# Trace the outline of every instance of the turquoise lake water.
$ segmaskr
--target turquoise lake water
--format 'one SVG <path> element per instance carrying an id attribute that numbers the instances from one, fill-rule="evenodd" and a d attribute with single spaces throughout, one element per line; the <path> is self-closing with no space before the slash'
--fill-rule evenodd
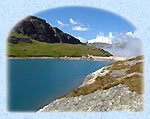
<path id="1" fill-rule="evenodd" d="M 85 61 L 71 60 L 49 59 L 30 59 L 18 60 L 14 60 L 10 59 L 12 60 L 8 60 L 8 107 L 9 111 L 36 111 L 40 108 L 44 106 L 57 98 L 69 92 L 74 89 L 75 89 L 81 85 L 85 77 L 86 76 L 91 73 L 113 62 L 97 61 Z"/>

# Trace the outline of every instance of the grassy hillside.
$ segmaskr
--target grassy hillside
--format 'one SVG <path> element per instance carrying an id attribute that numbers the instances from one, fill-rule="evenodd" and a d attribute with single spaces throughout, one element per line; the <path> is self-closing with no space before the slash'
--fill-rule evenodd
<path id="1" fill-rule="evenodd" d="M 8 56 L 17 57 L 38 57 L 42 56 L 57 57 L 62 57 L 66 56 L 71 57 L 78 57 L 91 55 L 98 56 L 102 56 L 107 57 L 105 56 L 110 56 L 112 55 L 108 52 L 101 49 L 98 49 L 94 47 L 85 45 L 78 44 L 74 44 L 58 43 L 49 43 L 41 42 L 33 40 L 31 41 L 34 43 L 30 43 L 20 42 L 18 44 L 8 43 L 8 50 L 7 54 Z M 13 34 L 11 35 L 16 36 L 16 34 Z M 17 37 L 21 37 L 23 36 L 18 36 L 17 34 Z"/>
<path id="2" fill-rule="evenodd" d="M 71 92 L 63 96 L 64 97 L 73 97 L 82 95 L 86 95 L 95 92 L 97 90 L 105 90 L 117 85 L 122 84 L 128 87 L 130 89 L 128 90 L 134 91 L 140 94 L 143 94 L 144 92 L 144 77 L 143 79 L 144 71 L 144 63 L 142 62 L 138 62 L 132 65 L 130 65 L 132 62 L 140 60 L 143 60 L 143 56 L 138 56 L 138 57 L 130 59 L 126 61 L 118 61 L 109 65 L 108 66 L 107 68 L 102 71 L 102 72 L 106 72 L 104 71 L 109 70 L 109 72 L 103 76 L 97 76 L 94 83 L 86 85 L 84 85 L 84 86 L 74 90 Z M 123 69 L 128 69 L 123 72 L 121 72 L 116 75 L 116 71 L 117 72 L 121 71 L 119 70 L 125 70 Z M 113 73 L 114 71 L 115 73 Z M 134 75 L 131 75 L 132 74 Z"/>
<path id="3" fill-rule="evenodd" d="M 9 35 L 17 38 L 30 38 L 24 35 L 15 33 L 12 33 Z"/>

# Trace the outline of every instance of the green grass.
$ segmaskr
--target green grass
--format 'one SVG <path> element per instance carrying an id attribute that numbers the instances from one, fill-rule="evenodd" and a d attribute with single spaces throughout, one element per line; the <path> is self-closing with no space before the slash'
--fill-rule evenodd
<path id="1" fill-rule="evenodd" d="M 130 67 L 130 65 L 121 65 L 115 64 L 111 67 L 107 68 L 107 69 L 111 70 L 109 69 L 114 70 L 118 70 L 125 69 Z"/>
<path id="2" fill-rule="evenodd" d="M 122 64 L 127 61 L 126 60 L 124 61 L 119 61 L 109 64 L 108 66 L 112 65 L 112 66 L 107 68 L 107 70 L 118 70 L 125 69 L 130 67 L 130 65 L 126 65 Z"/>
<path id="3" fill-rule="evenodd" d="M 7 54 L 8 56 L 17 57 L 42 57 L 46 56 L 51 57 L 62 57 L 66 56 L 71 57 L 78 57 L 91 55 L 98 56 L 108 56 L 112 55 L 108 52 L 101 49 L 100 49 L 90 46 L 78 44 L 74 44 L 58 43 L 50 43 L 40 42 L 33 40 L 32 39 L 33 43 L 27 43 L 21 42 L 17 44 L 8 43 L 8 50 Z M 19 35 L 18 37 L 20 37 Z"/>
<path id="4" fill-rule="evenodd" d="M 73 97 L 74 97 L 82 95 L 87 95 L 91 93 L 93 93 L 98 90 L 100 89 L 101 90 L 106 90 L 112 87 L 116 86 L 120 84 L 124 84 L 125 86 L 129 87 L 129 90 L 134 91 L 140 94 L 143 94 L 144 92 L 144 80 L 142 76 L 136 75 L 122 79 L 123 80 L 116 80 L 116 78 L 112 77 L 108 74 L 105 75 L 107 76 L 101 77 L 97 77 L 95 82 L 91 84 L 83 86 L 83 87 L 76 89 L 69 93 L 61 97 L 61 98 L 64 97 L 68 97 L 66 98 Z"/>
<path id="5" fill-rule="evenodd" d="M 142 62 L 134 64 L 133 66 L 121 64 L 127 61 L 118 61 L 111 64 L 112 66 L 109 68 L 110 72 L 104 76 L 102 77 L 99 76 L 96 78 L 94 83 L 88 85 L 84 85 L 84 86 L 74 90 L 71 92 L 63 96 L 64 97 L 74 97 L 82 95 L 87 95 L 96 91 L 97 90 L 105 90 L 117 85 L 122 84 L 128 87 L 130 89 L 128 90 L 134 91 L 140 94 L 143 94 L 144 92 L 144 80 L 143 76 L 135 75 L 128 77 L 125 77 L 127 74 L 130 74 L 134 72 L 141 73 L 143 74 L 144 72 L 143 66 L 144 64 Z M 117 70 L 126 69 L 126 68 L 130 69 L 124 74 L 120 74 L 119 76 L 113 77 L 109 74 L 113 71 L 111 70 Z M 139 56 L 137 57 L 136 57 L 139 61 L 143 57 Z M 118 78 L 122 78 L 122 80 L 115 80 Z M 135 60 L 134 58 L 133 60 L 129 60 L 131 61 Z M 125 78 L 123 78 L 124 76 Z"/>
<path id="6" fill-rule="evenodd" d="M 96 91 L 97 90 L 102 89 L 100 90 L 104 90 L 116 85 L 120 84 L 120 81 L 115 80 L 115 79 L 108 74 L 107 74 L 103 77 L 98 76 L 97 78 L 96 78 L 94 83 L 87 85 L 84 86 L 75 90 L 74 90 L 71 92 L 63 96 L 64 97 L 68 97 L 66 98 L 70 97 L 73 97 L 83 95 L 87 95 Z"/>
<path id="7" fill-rule="evenodd" d="M 137 75 L 133 75 L 133 76 L 125 78 L 122 82 L 122 83 L 128 87 L 130 87 L 128 88 L 132 91 L 138 92 L 136 93 L 143 94 L 144 92 L 144 78 L 141 76 Z"/>
<path id="8" fill-rule="evenodd" d="M 140 63 L 137 63 L 130 68 L 131 69 L 126 72 L 127 74 L 128 72 L 128 74 L 136 72 L 143 73 L 144 67 L 144 63 L 142 62 L 138 62 Z"/>
<path id="9" fill-rule="evenodd" d="M 138 56 L 134 58 L 129 59 L 128 61 L 139 60 L 144 60 L 144 56 L 142 55 L 143 56 Z"/>
<path id="10" fill-rule="evenodd" d="M 29 38 L 27 36 L 20 34 L 15 33 L 11 33 L 10 36 L 13 36 L 17 38 Z"/>

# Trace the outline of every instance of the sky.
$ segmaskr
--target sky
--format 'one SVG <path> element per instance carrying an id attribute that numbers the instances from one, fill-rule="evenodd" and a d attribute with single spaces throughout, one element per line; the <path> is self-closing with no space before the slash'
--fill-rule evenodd
<path id="1" fill-rule="evenodd" d="M 96 39 L 99 35 L 109 36 L 111 34 L 117 34 L 131 32 L 133 33 L 134 32 L 136 28 L 130 23 L 125 19 L 115 14 L 101 9 L 86 7 L 78 7 L 74 6 L 72 7 L 63 7 L 59 8 L 51 9 L 34 14 L 34 15 L 43 19 L 48 23 L 54 27 L 57 27 L 66 33 L 67 33 L 79 39 L 84 42 L 85 42 L 88 40 Z"/>
<path id="2" fill-rule="evenodd" d="M 54 27 L 58 27 L 60 29 L 64 32 L 69 34 L 77 38 L 82 42 L 87 43 L 103 43 L 110 44 L 113 46 L 109 48 L 103 48 L 103 49 L 108 51 L 115 56 L 128 57 L 136 56 L 144 54 L 143 53 L 143 44 L 141 40 L 135 37 L 134 32 L 136 29 L 136 27 L 132 25 L 129 21 L 118 15 L 111 12 L 100 9 L 87 7 L 81 7 L 74 6 L 70 7 L 63 7 L 52 9 L 51 9 L 34 14 L 36 16 L 43 19 L 52 26 Z M 120 46 L 116 45 L 118 43 L 124 46 L 122 47 L 118 47 Z M 97 48 L 101 48 L 103 47 L 99 47 Z"/>

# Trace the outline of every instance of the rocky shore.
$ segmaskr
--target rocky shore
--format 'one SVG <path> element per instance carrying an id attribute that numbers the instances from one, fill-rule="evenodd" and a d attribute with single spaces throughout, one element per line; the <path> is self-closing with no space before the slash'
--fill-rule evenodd
<path id="1" fill-rule="evenodd" d="M 122 57 L 118 57 L 114 56 L 106 57 L 93 56 L 85 57 L 86 56 L 78 57 L 70 57 L 64 56 L 66 57 L 9 57 L 6 59 L 57 59 L 72 60 L 84 60 L 99 61 L 123 61 L 128 59 L 129 58 Z"/>
<path id="2" fill-rule="evenodd" d="M 144 60 L 139 58 L 136 59 L 134 58 L 124 61 L 115 63 L 113 63 L 94 72 L 88 75 L 85 79 L 83 83 L 79 88 L 85 87 L 88 86 L 92 88 L 92 85 L 97 81 L 97 77 L 104 77 L 107 75 L 111 75 L 110 79 L 105 79 L 107 80 L 111 80 L 111 79 L 116 81 L 121 82 L 111 87 L 103 89 L 98 89 L 95 91 L 91 93 L 85 95 L 71 96 L 69 97 L 65 96 L 52 102 L 43 108 L 38 111 L 41 112 L 101 112 L 118 111 L 139 112 L 143 111 L 144 109 L 144 93 L 140 92 L 141 88 L 145 87 L 141 84 L 135 84 L 138 82 L 144 79 L 140 79 L 136 77 L 143 77 L 144 75 L 138 68 L 137 72 L 134 68 L 134 72 L 130 72 L 133 70 L 133 67 L 137 67 L 138 64 L 144 62 Z M 119 68 L 113 66 L 120 66 Z M 122 67 L 125 66 L 124 68 Z"/>
<path id="3" fill-rule="evenodd" d="M 133 92 L 129 91 L 129 89 L 123 85 L 120 84 L 120 85 L 113 87 L 107 90 L 98 90 L 95 92 L 88 95 L 68 98 L 63 97 L 65 98 L 58 99 L 54 101 L 48 105 L 44 107 L 45 108 L 38 110 L 41 112 L 100 112 L 119 111 L 124 111 L 124 110 L 132 112 L 136 112 L 143 111 L 143 95 L 138 94 L 135 92 Z"/>

